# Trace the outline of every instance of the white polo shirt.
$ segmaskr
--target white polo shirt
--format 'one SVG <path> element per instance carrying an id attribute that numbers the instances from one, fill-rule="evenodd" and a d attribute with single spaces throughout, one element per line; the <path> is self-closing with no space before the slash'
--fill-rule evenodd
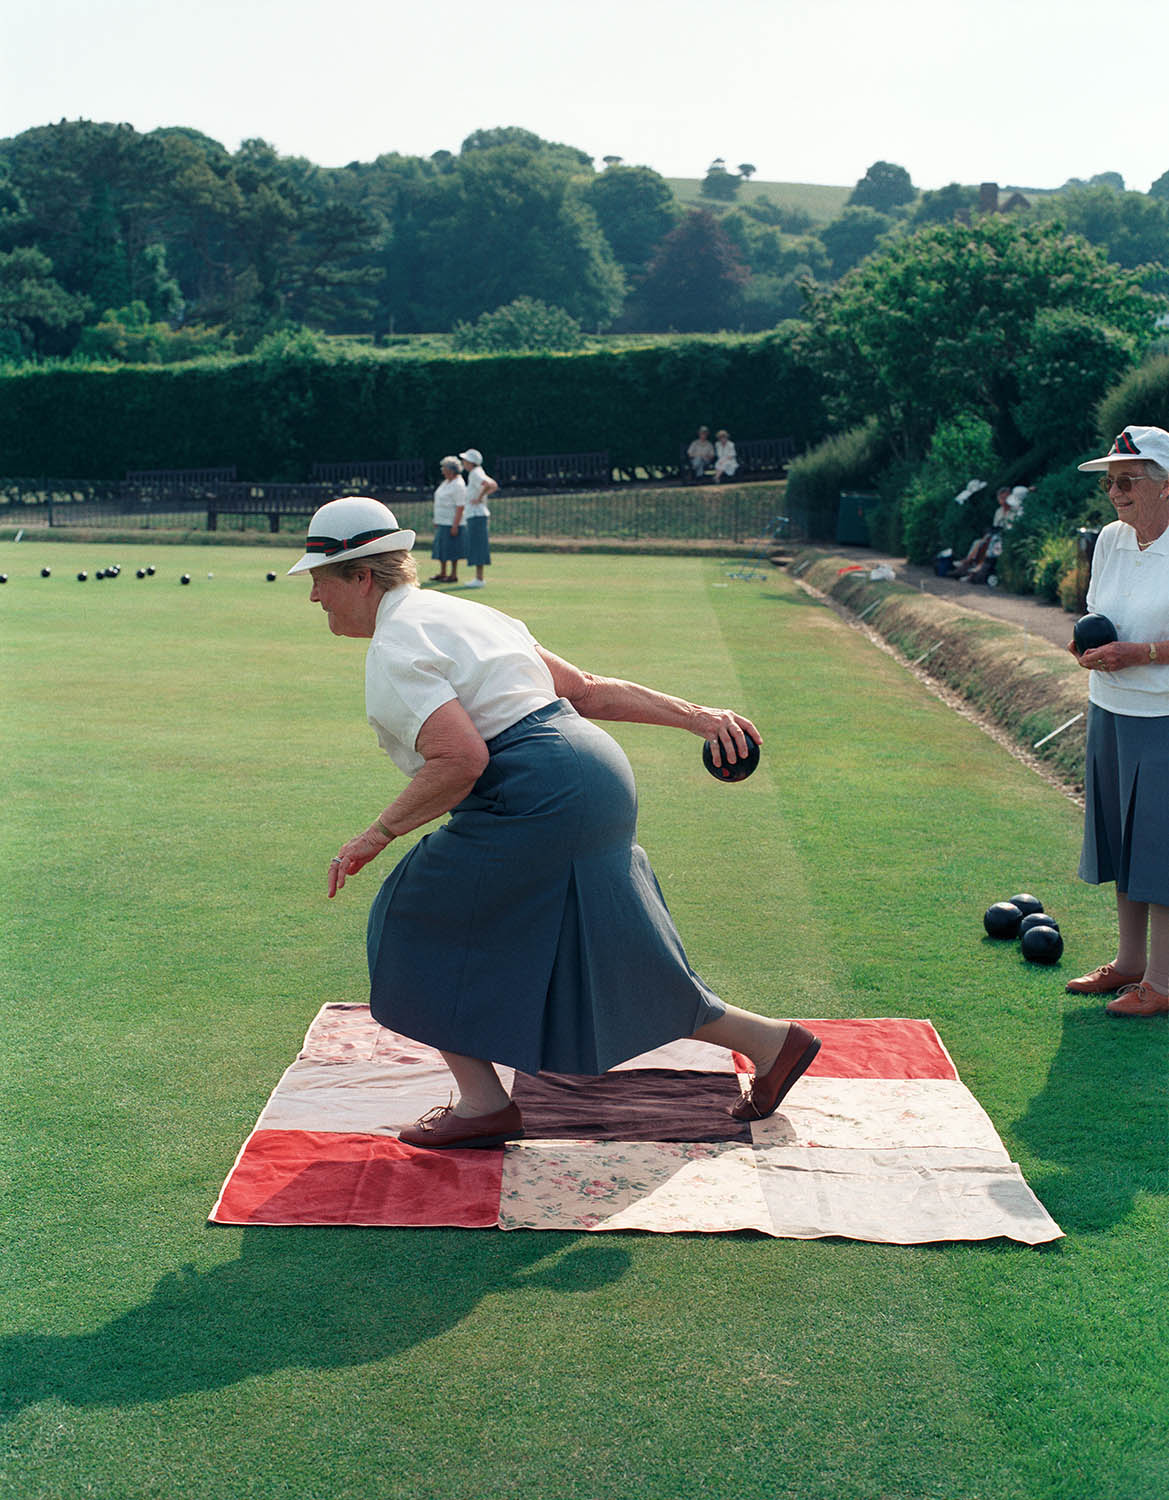
<path id="1" fill-rule="evenodd" d="M 1142 552 L 1132 526 L 1118 520 L 1107 525 L 1099 534 L 1093 555 L 1091 580 L 1087 596 L 1087 610 L 1107 616 L 1115 624 L 1119 640 L 1149 642 L 1169 640 L 1169 528 Z M 1092 671 L 1089 676 L 1089 701 L 1113 713 L 1143 717 L 1169 715 L 1169 662 L 1137 665 L 1114 672 Z"/>
<path id="2" fill-rule="evenodd" d="M 481 496 L 487 476 L 482 466 L 476 465 L 466 474 L 467 502 L 464 518 L 488 517 L 490 513 L 486 499 Z"/>
<path id="3" fill-rule="evenodd" d="M 425 762 L 415 747 L 420 728 L 436 709 L 457 698 L 484 741 L 557 698 L 553 680 L 525 624 L 483 604 L 406 585 L 383 594 L 366 659 L 366 711 L 381 747 L 404 773 L 413 777 Z"/>

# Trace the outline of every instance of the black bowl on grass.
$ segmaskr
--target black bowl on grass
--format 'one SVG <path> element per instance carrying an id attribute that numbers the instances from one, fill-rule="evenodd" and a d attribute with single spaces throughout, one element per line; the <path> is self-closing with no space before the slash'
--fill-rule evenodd
<path id="1" fill-rule="evenodd" d="M 1009 903 L 1017 907 L 1022 917 L 1043 911 L 1043 902 L 1033 895 L 1028 893 L 1020 893 L 1008 898 Z"/>
<path id="2" fill-rule="evenodd" d="M 1018 935 L 1022 914 L 1012 902 L 998 902 L 989 907 L 984 915 L 983 922 L 987 934 L 993 938 L 1003 940 L 1013 939 Z"/>
<path id="3" fill-rule="evenodd" d="M 1031 928 L 1022 936 L 1021 945 L 1023 956 L 1030 962 L 1045 964 L 1056 964 L 1063 953 L 1063 938 L 1055 928 L 1047 925 L 1040 924 Z"/>
<path id="4" fill-rule="evenodd" d="M 1059 931 L 1059 925 L 1056 919 L 1041 911 L 1037 913 L 1031 913 L 1023 917 L 1020 926 L 1020 938 L 1034 926 L 1049 926 Z"/>

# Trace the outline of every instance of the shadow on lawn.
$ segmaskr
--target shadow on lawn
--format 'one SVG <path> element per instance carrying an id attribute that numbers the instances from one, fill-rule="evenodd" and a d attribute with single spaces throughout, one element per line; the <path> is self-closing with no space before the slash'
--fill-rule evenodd
<path id="1" fill-rule="evenodd" d="M 1043 1178 L 1029 1171 L 1028 1176 L 1047 1209 L 1066 1231 L 1097 1232 L 1125 1218 L 1139 1192 L 1165 1193 L 1169 1152 L 1169 1119 L 1163 1106 L 1169 1031 L 1163 1018 L 1127 1020 L 1106 1016 L 1102 1004 L 1078 1005 L 1064 1013 L 1061 1041 L 1043 1088 L 1014 1127 L 1014 1132 L 1037 1156 L 1058 1168 Z"/>
<path id="2" fill-rule="evenodd" d="M 0 1340 L 0 1370 L 5 1371 L 1 1411 L 8 1416 L 42 1400 L 55 1399 L 77 1406 L 119 1405 L 162 1400 L 191 1392 L 220 1389 L 250 1377 L 288 1368 L 327 1369 L 358 1365 L 396 1355 L 452 1329 L 488 1295 L 532 1290 L 586 1292 L 614 1282 L 629 1268 L 629 1252 L 588 1239 L 540 1269 L 536 1264 L 564 1246 L 564 1236 L 522 1233 L 431 1231 L 294 1230 L 244 1229 L 241 1258 L 200 1275 L 192 1266 L 161 1278 L 150 1300 L 90 1333 L 66 1337 L 19 1335 Z"/>

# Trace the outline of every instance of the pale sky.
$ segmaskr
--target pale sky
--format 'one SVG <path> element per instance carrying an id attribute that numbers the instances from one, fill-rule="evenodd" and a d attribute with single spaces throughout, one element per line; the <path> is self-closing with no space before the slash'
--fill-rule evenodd
<path id="1" fill-rule="evenodd" d="M 233 150 L 247 137 L 263 137 L 280 151 L 331 167 L 392 151 L 422 155 L 457 147 L 475 129 L 514 124 L 602 157 L 610 153 L 670 176 L 700 177 L 714 157 L 755 164 L 758 178 L 850 186 L 878 159 L 900 163 L 921 188 L 982 181 L 1041 188 L 1104 171 L 1120 171 L 1128 187 L 1143 190 L 1169 166 L 1169 136 L 1158 51 L 1166 32 L 1165 0 L 835 0 L 592 0 L 578 8 L 547 0 L 7 0 L 0 68 L 0 139 L 62 118 L 128 122 L 142 132 L 164 125 L 193 126 Z"/>

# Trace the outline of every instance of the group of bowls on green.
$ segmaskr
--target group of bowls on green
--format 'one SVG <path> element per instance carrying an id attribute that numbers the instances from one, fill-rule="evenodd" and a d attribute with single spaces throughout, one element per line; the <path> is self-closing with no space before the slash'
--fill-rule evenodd
<path id="1" fill-rule="evenodd" d="M 96 580 L 119 577 L 121 571 L 120 566 L 116 564 L 110 567 L 99 570 L 93 575 Z M 156 570 L 152 564 L 144 568 L 139 568 L 136 573 L 137 578 L 141 579 L 155 574 Z M 88 580 L 89 575 L 86 570 L 79 570 L 76 575 L 77 581 L 84 582 Z M 40 574 L 42 578 L 51 578 L 52 570 L 48 567 L 42 567 Z M 184 573 L 179 580 L 182 585 L 190 585 L 191 575 Z M 274 572 L 267 572 L 266 579 L 270 582 L 276 581 L 278 575 Z M 0 572 L 0 584 L 8 583 L 8 575 Z"/>
<path id="2" fill-rule="evenodd" d="M 1019 939 L 1024 958 L 1033 963 L 1050 964 L 1058 963 L 1063 951 L 1063 942 L 1058 922 L 1043 910 L 1043 903 L 1031 893 L 1020 893 L 1005 901 L 996 902 L 987 909 L 983 919 L 985 930 L 990 937 L 999 940 Z"/>

